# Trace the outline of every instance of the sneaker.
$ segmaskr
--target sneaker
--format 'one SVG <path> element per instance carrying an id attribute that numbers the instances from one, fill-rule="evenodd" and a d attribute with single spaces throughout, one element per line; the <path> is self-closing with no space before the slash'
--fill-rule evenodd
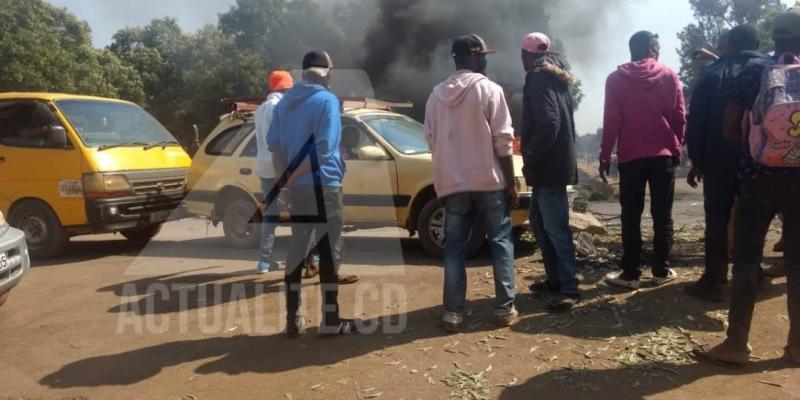
<path id="1" fill-rule="evenodd" d="M 554 314 L 563 313 L 570 311 L 571 309 L 579 304 L 581 300 L 580 296 L 576 294 L 572 295 L 561 294 L 558 298 L 548 304 L 547 308 L 549 312 Z"/>
<path id="2" fill-rule="evenodd" d="M 463 321 L 463 314 L 454 312 L 445 312 L 442 319 L 442 323 L 446 331 L 452 333 L 460 333 L 460 326 Z"/>
<path id="3" fill-rule="evenodd" d="M 265 274 L 271 272 L 277 271 L 278 270 L 280 266 L 278 262 L 274 261 L 267 262 L 265 261 L 259 261 L 258 265 L 257 266 L 257 273 L 261 274 Z"/>
<path id="4" fill-rule="evenodd" d="M 300 315 L 293 318 L 287 318 L 287 324 L 286 335 L 291 339 L 295 339 L 299 337 L 303 332 L 306 326 L 306 321 L 304 317 Z"/>
<path id="5" fill-rule="evenodd" d="M 495 310 L 495 318 L 498 326 L 503 327 L 509 327 L 517 323 L 519 319 L 519 312 L 513 307 L 508 310 Z"/>
<path id="6" fill-rule="evenodd" d="M 544 293 L 551 294 L 560 294 L 560 288 L 552 284 L 547 280 L 543 280 L 534 283 L 529 286 L 529 290 L 536 295 Z"/>
<path id="7" fill-rule="evenodd" d="M 322 324 L 319 329 L 319 334 L 322 336 L 332 337 L 335 336 L 343 336 L 350 335 L 359 334 L 360 332 L 358 328 L 361 321 L 357 320 L 349 319 L 341 319 L 338 325 L 331 326 Z"/>
<path id="8" fill-rule="evenodd" d="M 622 287 L 634 290 L 638 290 L 640 286 L 640 282 L 638 278 L 632 278 L 626 277 L 623 271 L 619 271 L 617 272 L 613 272 L 607 275 L 606 276 L 605 281 L 610 284 L 616 286 Z"/>
<path id="9" fill-rule="evenodd" d="M 665 277 L 653 276 L 652 281 L 655 286 L 660 286 L 669 282 L 676 280 L 678 276 L 677 272 L 673 269 L 669 268 L 671 269 L 667 269 L 667 273 Z"/>
<path id="10" fill-rule="evenodd" d="M 707 283 L 707 281 L 701 278 L 699 281 L 688 284 L 685 288 L 685 291 L 691 296 L 705 300 L 716 302 L 724 302 L 726 298 L 725 290 L 727 285 L 720 283 Z"/>

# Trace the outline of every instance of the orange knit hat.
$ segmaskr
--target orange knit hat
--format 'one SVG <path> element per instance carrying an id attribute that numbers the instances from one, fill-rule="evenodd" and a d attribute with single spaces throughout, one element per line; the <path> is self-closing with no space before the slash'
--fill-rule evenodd
<path id="1" fill-rule="evenodd" d="M 273 71 L 269 76 L 269 85 L 271 91 L 283 90 L 292 88 L 294 84 L 293 79 L 289 73 L 285 71 Z"/>

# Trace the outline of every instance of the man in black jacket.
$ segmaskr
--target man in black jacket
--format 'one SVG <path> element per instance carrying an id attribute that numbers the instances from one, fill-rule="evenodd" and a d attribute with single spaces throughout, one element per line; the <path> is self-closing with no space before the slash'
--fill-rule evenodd
<path id="1" fill-rule="evenodd" d="M 693 296 L 714 301 L 724 301 L 728 270 L 728 225 L 738 189 L 737 170 L 741 153 L 741 144 L 725 138 L 723 128 L 725 109 L 730 100 L 732 81 L 749 61 L 764 57 L 755 51 L 759 48 L 758 32 L 754 26 L 742 25 L 731 30 L 728 35 L 729 52 L 706 68 L 693 93 L 687 125 L 687 137 L 689 156 L 692 161 L 692 169 L 687 179 L 691 187 L 697 187 L 698 181 L 703 180 L 706 225 L 705 242 L 706 251 L 704 275 L 696 282 L 687 286 L 687 292 Z"/>
<path id="2" fill-rule="evenodd" d="M 580 302 L 576 272 L 576 263 L 572 232 L 569 226 L 569 204 L 566 187 L 577 183 L 577 166 L 575 154 L 575 134 L 572 97 L 569 89 L 576 81 L 559 55 L 550 51 L 550 39 L 542 33 L 531 33 L 524 38 L 522 44 L 522 60 L 527 76 L 524 90 L 523 119 L 521 145 L 524 161 L 524 174 L 528 184 L 533 187 L 533 197 L 530 210 L 530 221 L 543 257 L 547 279 L 530 287 L 533 292 L 550 292 L 558 297 L 547 306 L 551 312 L 565 312 Z"/>

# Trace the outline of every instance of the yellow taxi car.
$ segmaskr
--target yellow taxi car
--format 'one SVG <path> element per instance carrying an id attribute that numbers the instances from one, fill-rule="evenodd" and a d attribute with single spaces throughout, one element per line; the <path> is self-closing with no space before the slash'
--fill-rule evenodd
<path id="1" fill-rule="evenodd" d="M 185 182 L 191 159 L 164 127 L 141 107 L 129 102 L 105 98 L 49 93 L 0 93 L 0 209 L 8 218 L 10 225 L 24 231 L 30 253 L 33 258 L 55 257 L 63 252 L 71 236 L 84 234 L 118 232 L 130 240 L 140 244 L 145 243 L 159 232 L 162 223 L 172 218 L 185 193 Z"/>
<path id="2" fill-rule="evenodd" d="M 343 106 L 341 150 L 347 169 L 343 185 L 346 225 L 356 229 L 387 227 L 402 227 L 418 237 L 425 250 L 433 256 L 441 257 L 443 253 L 444 227 L 445 212 L 435 196 L 432 178 L 432 157 L 426 142 L 423 125 L 411 118 L 391 111 L 393 107 L 409 105 L 366 99 L 343 99 Z M 208 218 L 214 223 L 222 223 L 226 240 L 234 247 L 253 247 L 258 245 L 263 206 L 259 178 L 254 174 L 257 154 L 253 117 L 254 104 L 242 108 L 240 103 L 239 111 L 222 116 L 220 124 L 211 132 L 194 156 L 188 179 L 189 191 L 185 201 L 188 213 Z M 522 175 L 522 157 L 515 156 L 517 184 L 521 197 L 518 207 L 512 211 L 514 227 L 523 227 L 527 222 L 527 211 L 531 195 Z M 469 251 L 472 255 L 479 250 L 485 239 L 480 226 L 476 226 L 470 239 Z"/>

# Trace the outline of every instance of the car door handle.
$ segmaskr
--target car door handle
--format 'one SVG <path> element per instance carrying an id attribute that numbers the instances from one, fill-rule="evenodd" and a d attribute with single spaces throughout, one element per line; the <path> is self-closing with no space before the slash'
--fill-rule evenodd
<path id="1" fill-rule="evenodd" d="M 241 168 L 239 172 L 240 172 L 241 176 L 242 175 L 248 176 L 252 174 L 252 169 L 248 168 Z"/>
<path id="2" fill-rule="evenodd" d="M 0 156 L 0 163 L 4 163 L 6 160 L 4 156 Z"/>

